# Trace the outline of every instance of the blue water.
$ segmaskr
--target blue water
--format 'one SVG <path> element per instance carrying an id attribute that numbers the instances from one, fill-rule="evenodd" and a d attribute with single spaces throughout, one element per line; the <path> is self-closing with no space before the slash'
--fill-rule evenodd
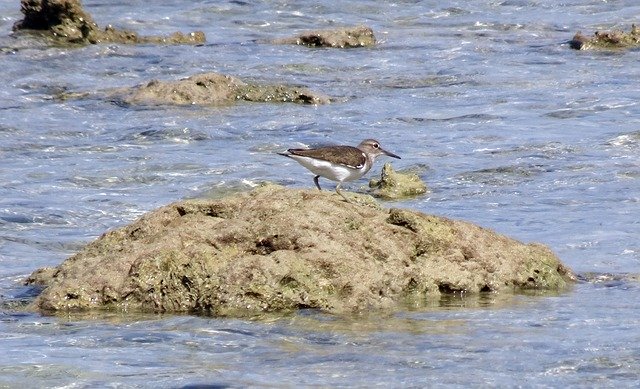
<path id="1" fill-rule="evenodd" d="M 458 296 L 400 312 L 373 312 L 363 317 L 337 317 L 313 311 L 240 320 L 186 316 L 146 316 L 117 314 L 47 317 L 5 308 L 0 314 L 0 387 L 175 387 L 204 384 L 236 387 L 279 386 L 632 386 L 640 376 L 640 290 L 636 275 L 640 273 L 640 73 L 638 49 L 613 52 L 573 52 L 566 43 L 578 29 L 587 34 L 614 27 L 628 30 L 640 13 L 637 1 L 404 1 L 391 3 L 360 0 L 347 2 L 211 2 L 207 1 L 83 2 L 100 26 L 109 24 L 151 35 L 204 30 L 208 44 L 196 47 L 99 45 L 80 48 L 48 47 L 23 36 L 11 36 L 11 25 L 20 18 L 19 1 L 0 1 L 0 294 L 5 303 L 30 298 L 20 281 L 37 267 L 55 266 L 105 231 L 129 223 L 147 211 L 176 200 L 253 187 L 263 181 L 313 188 L 311 173 L 274 153 L 290 147 L 330 143 L 356 144 L 367 136 L 379 139 L 385 148 L 403 157 L 394 167 L 417 169 L 433 191 L 427 196 L 389 204 L 474 222 L 524 241 L 537 241 L 549 245 L 569 267 L 588 278 L 566 293 L 506 296 Z M 327 106 L 243 103 L 230 107 L 128 107 L 96 97 L 63 101 L 52 98 L 61 91 L 88 92 L 143 83 L 151 79 L 174 79 L 212 70 L 259 82 L 300 84 L 338 99 Z M 339 50 L 270 45 L 263 40 L 284 37 L 302 30 L 364 23 L 372 27 L 380 43 L 376 48 Z M 365 179 L 347 186 L 355 191 L 366 185 Z"/>

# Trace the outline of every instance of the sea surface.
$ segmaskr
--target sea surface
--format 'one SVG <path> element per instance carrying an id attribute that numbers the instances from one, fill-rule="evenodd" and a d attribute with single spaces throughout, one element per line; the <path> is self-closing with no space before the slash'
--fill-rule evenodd
<path id="1" fill-rule="evenodd" d="M 640 129 L 640 49 L 600 52 L 573 51 L 567 43 L 575 33 L 615 28 L 628 30 L 640 17 L 638 0 L 354 1 L 84 1 L 84 7 L 102 28 L 109 24 L 148 35 L 204 30 L 208 42 L 200 47 L 104 44 L 81 47 L 52 47 L 30 37 L 12 35 L 11 26 L 21 18 L 19 0 L 0 2 L 0 296 L 0 387 L 8 387 L 266 387 L 629 387 L 640 382 Z M 549 245 L 582 280 L 564 293 L 473 296 L 449 296 L 420 308 L 343 317 L 312 311 L 238 319 L 194 316 L 113 314 L 44 316 L 11 308 L 34 297 L 21 281 L 37 267 L 55 266 L 106 231 L 130 223 L 144 213 L 177 200 L 252 188 L 267 180 L 291 187 L 313 188 L 312 175 L 301 166 L 275 153 L 294 146 L 356 143 L 373 136 L 387 149 L 403 157 L 393 167 L 415 169 L 432 190 L 427 196 L 387 204 L 476 223 L 526 242 L 536 241 Z M 325 106 L 247 103 L 221 107 L 134 107 L 96 97 L 60 100 L 55 95 L 137 85 L 153 79 L 172 80 L 212 70 L 257 82 L 299 84 L 336 98 Z M 372 26 L 379 43 L 376 47 L 345 50 L 273 45 L 266 42 L 307 30 L 359 24 Z M 368 182 L 365 178 L 344 187 L 359 192 Z M 368 176 L 380 174 L 380 162 Z"/>

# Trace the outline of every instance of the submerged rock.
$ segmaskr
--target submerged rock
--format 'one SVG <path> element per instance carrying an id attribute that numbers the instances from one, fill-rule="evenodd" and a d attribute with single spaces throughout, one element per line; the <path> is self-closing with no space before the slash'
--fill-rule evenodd
<path id="1" fill-rule="evenodd" d="M 396 200 L 420 195 L 425 193 L 429 190 L 426 185 L 417 174 L 408 172 L 396 172 L 390 163 L 385 163 L 383 167 L 380 179 L 372 179 L 369 183 L 369 187 L 374 189 L 372 193 L 375 197 L 379 197 L 388 200 Z"/>
<path id="2" fill-rule="evenodd" d="M 71 43 L 90 43 L 109 42 L 130 44 L 143 43 L 186 44 L 201 44 L 205 42 L 205 34 L 199 31 L 187 34 L 175 33 L 167 37 L 157 36 L 140 36 L 134 32 L 126 30 L 119 30 L 109 25 L 102 31 L 89 13 L 84 10 L 80 0 L 21 0 L 21 8 L 24 18 L 13 25 L 13 31 L 24 30 L 34 30 L 48 32 L 50 36 L 60 41 Z"/>
<path id="3" fill-rule="evenodd" d="M 186 34 L 179 32 L 175 32 L 168 36 L 141 36 L 132 31 L 115 29 L 112 25 L 108 25 L 104 31 L 93 33 L 87 37 L 88 42 L 93 44 L 100 43 L 107 43 L 111 42 L 115 43 L 134 44 L 192 44 L 194 45 L 206 43 L 206 38 L 204 32 L 200 31 L 193 32 Z"/>
<path id="4" fill-rule="evenodd" d="M 331 312 L 349 312 L 392 307 L 408 298 L 428 300 L 438 298 L 442 293 L 462 292 L 475 293 L 485 291 L 508 292 L 526 289 L 561 290 L 576 278 L 547 247 L 539 244 L 525 244 L 472 224 L 401 209 L 384 210 L 364 205 L 352 205 L 330 191 L 296 190 L 270 185 L 249 192 L 225 198 L 181 201 L 148 213 L 130 225 L 108 232 L 54 269 L 36 271 L 27 281 L 46 287 L 30 307 L 44 311 L 105 309 L 200 313 L 228 315 L 259 311 L 274 311 L 315 308 Z"/>
<path id="5" fill-rule="evenodd" d="M 577 50 L 604 49 L 618 49 L 631 48 L 640 46 L 640 30 L 634 24 L 628 33 L 619 30 L 607 31 L 596 31 L 592 37 L 585 36 L 580 32 L 576 33 L 570 42 L 570 47 Z"/>
<path id="6" fill-rule="evenodd" d="M 341 48 L 364 47 L 373 46 L 377 43 L 372 28 L 365 26 L 356 26 L 354 27 L 348 27 L 304 32 L 294 37 L 278 39 L 271 42 L 278 44 L 293 44 L 314 47 L 326 47 Z"/>
<path id="7" fill-rule="evenodd" d="M 329 97 L 301 87 L 285 85 L 265 85 L 245 82 L 232 76 L 215 73 L 203 73 L 180 80 L 174 81 L 163 81 L 153 80 L 145 84 L 129 88 L 122 88 L 108 92 L 109 98 L 121 98 L 126 104 L 141 105 L 221 105 L 234 103 L 240 100 L 259 102 L 290 102 L 306 104 L 325 104 L 330 102 Z"/>

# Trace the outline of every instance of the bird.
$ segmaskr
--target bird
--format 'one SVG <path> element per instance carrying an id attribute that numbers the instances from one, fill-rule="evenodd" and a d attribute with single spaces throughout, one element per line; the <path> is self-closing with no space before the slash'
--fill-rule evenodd
<path id="1" fill-rule="evenodd" d="M 293 159 L 315 174 L 314 182 L 318 190 L 322 190 L 318 181 L 320 176 L 337 182 L 335 190 L 338 194 L 348 202 L 350 202 L 348 198 L 344 196 L 340 189 L 342 183 L 359 179 L 367 173 L 371 168 L 377 157 L 384 155 L 394 158 L 401 159 L 401 157 L 382 148 L 377 140 L 373 139 L 365 139 L 357 146 L 341 145 L 329 146 L 314 148 L 293 148 L 278 154 Z"/>

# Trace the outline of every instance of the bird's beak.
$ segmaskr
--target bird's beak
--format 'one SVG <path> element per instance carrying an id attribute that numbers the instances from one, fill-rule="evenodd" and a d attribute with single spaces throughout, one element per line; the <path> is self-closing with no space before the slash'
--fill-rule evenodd
<path id="1" fill-rule="evenodd" d="M 394 158 L 401 159 L 401 157 L 395 154 L 383 149 L 380 149 L 380 150 L 383 154 Z"/>

